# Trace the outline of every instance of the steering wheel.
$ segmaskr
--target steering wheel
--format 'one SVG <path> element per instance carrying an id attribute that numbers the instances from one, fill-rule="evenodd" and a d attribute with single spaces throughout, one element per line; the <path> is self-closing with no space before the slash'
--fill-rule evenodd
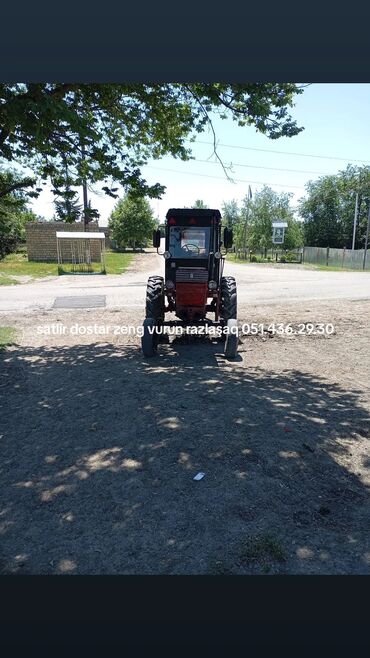
<path id="1" fill-rule="evenodd" d="M 182 244 L 182 248 L 188 250 L 186 251 L 191 252 L 194 250 L 189 248 L 190 247 L 196 247 L 194 248 L 198 250 L 197 251 L 198 255 L 200 253 L 200 249 L 198 245 L 191 243 L 187 243 L 183 245 Z"/>

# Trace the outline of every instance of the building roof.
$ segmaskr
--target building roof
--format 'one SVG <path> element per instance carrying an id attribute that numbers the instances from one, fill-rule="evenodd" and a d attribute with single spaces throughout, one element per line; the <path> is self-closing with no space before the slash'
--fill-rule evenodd
<path id="1" fill-rule="evenodd" d="M 85 232 L 63 231 L 57 231 L 56 234 L 57 239 L 62 239 L 60 238 L 69 239 L 105 239 L 105 234 L 102 232 Z"/>

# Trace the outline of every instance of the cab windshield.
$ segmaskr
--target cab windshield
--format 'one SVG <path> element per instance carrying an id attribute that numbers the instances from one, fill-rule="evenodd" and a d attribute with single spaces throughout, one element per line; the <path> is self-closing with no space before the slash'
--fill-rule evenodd
<path id="1" fill-rule="evenodd" d="M 173 258 L 201 258 L 208 257 L 209 252 L 210 234 L 210 227 L 186 227 L 174 226 L 170 228 L 169 243 L 169 250 Z"/>

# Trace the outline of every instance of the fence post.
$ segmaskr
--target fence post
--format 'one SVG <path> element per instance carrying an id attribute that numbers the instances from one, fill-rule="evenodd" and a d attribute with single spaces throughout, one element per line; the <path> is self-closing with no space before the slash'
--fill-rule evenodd
<path id="1" fill-rule="evenodd" d="M 326 253 L 326 266 L 328 266 L 329 262 L 329 252 L 330 248 L 328 247 L 327 246 Z"/>

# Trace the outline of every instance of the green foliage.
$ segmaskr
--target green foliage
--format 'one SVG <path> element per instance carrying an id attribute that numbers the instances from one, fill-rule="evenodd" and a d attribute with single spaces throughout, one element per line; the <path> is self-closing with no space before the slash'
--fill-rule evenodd
<path id="1" fill-rule="evenodd" d="M 192 208 L 197 209 L 206 209 L 208 208 L 203 201 L 204 200 L 198 199 L 197 199 L 192 207 Z"/>
<path id="2" fill-rule="evenodd" d="M 285 193 L 277 193 L 268 186 L 264 186 L 261 191 L 255 193 L 253 200 L 249 200 L 248 241 L 248 245 L 250 249 L 255 250 L 261 249 L 266 251 L 273 246 L 272 239 L 272 222 L 275 220 L 288 222 L 288 227 L 285 238 L 285 242 L 290 244 L 288 248 L 292 248 L 299 245 L 293 244 L 297 240 L 298 231 L 290 205 L 290 200 L 291 194 Z M 287 248 L 284 243 L 283 248 Z"/>
<path id="3" fill-rule="evenodd" d="M 285 255 L 285 258 L 287 262 L 295 262 L 297 259 L 297 255 L 294 253 L 289 253 Z"/>
<path id="4" fill-rule="evenodd" d="M 56 198 L 54 202 L 56 211 L 56 218 L 61 221 L 64 221 L 68 223 L 72 223 L 81 219 L 82 211 L 82 207 L 78 200 L 78 193 L 70 188 L 68 183 L 63 191 L 54 191 L 54 193 L 59 200 Z"/>
<path id="5" fill-rule="evenodd" d="M 288 226 L 285 230 L 283 249 L 293 249 L 301 247 L 304 245 L 304 233 L 303 222 L 296 221 L 291 215 L 286 218 Z"/>
<path id="6" fill-rule="evenodd" d="M 237 201 L 234 199 L 228 202 L 224 202 L 222 206 L 222 217 L 224 222 L 228 228 L 235 230 L 238 225 L 241 221 L 242 217 L 241 216 L 241 210 L 239 209 Z M 235 241 L 235 235 L 234 238 Z"/>
<path id="7" fill-rule="evenodd" d="M 133 248 L 145 246 L 147 240 L 151 239 L 153 229 L 156 228 L 156 223 L 152 209 L 147 199 L 143 198 L 137 198 L 128 192 L 124 198 L 118 201 L 109 219 L 109 225 L 112 230 L 112 237 L 116 242 L 118 247 L 126 248 L 128 246 Z"/>
<path id="8" fill-rule="evenodd" d="M 346 169 L 335 175 L 321 177 L 315 181 L 310 181 L 306 186 L 307 196 L 300 201 L 300 214 L 304 220 L 305 244 L 312 246 L 339 248 L 351 248 L 355 205 L 355 196 L 358 191 L 360 199 L 355 249 L 363 248 L 365 239 L 367 219 L 367 201 L 370 197 L 370 167 L 360 167 L 348 165 Z"/>
<path id="9" fill-rule="evenodd" d="M 26 179 L 18 174 L 10 170 L 0 170 L 0 259 L 4 258 L 7 254 L 12 253 L 20 242 L 25 240 L 25 224 L 29 221 L 37 221 L 38 217 L 32 211 L 27 208 L 28 199 L 23 189 L 23 186 L 29 184 L 31 179 Z"/>
<path id="10" fill-rule="evenodd" d="M 150 186 L 141 175 L 141 167 L 151 158 L 157 159 L 168 154 L 186 161 L 191 157 L 191 149 L 184 144 L 187 137 L 192 139 L 211 125 L 212 112 L 222 118 L 230 117 L 241 126 L 252 126 L 272 139 L 296 135 L 302 130 L 289 115 L 295 97 L 304 90 L 295 83 L 161 83 L 87 84 L 59 83 L 0 83 L 0 159 L 30 167 L 44 180 L 51 180 L 56 191 L 66 184 L 66 168 L 71 187 L 80 187 L 83 181 L 91 185 L 98 184 L 105 193 L 117 199 L 117 182 L 137 196 L 160 197 L 165 188 L 158 183 Z"/>
<path id="11" fill-rule="evenodd" d="M 252 256 L 251 254 L 250 261 L 251 262 L 258 262 L 258 260 L 257 256 L 253 254 Z"/>

